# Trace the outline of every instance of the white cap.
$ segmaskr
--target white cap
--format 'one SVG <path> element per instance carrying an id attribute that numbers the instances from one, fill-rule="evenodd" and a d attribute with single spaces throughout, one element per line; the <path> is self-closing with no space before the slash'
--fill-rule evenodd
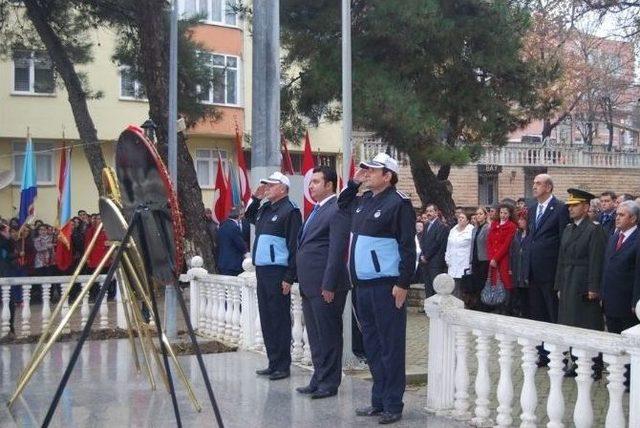
<path id="1" fill-rule="evenodd" d="M 263 179 L 260 180 L 260 183 L 269 184 L 283 184 L 287 186 L 288 187 L 290 187 L 290 181 L 287 176 L 286 176 L 280 172 L 277 171 L 273 173 L 267 178 Z"/>
<path id="2" fill-rule="evenodd" d="M 365 161 L 361 162 L 359 166 L 366 169 L 371 168 L 385 168 L 398 174 L 399 170 L 398 162 L 393 158 L 387 154 L 381 152 L 376 155 L 373 159 L 369 161 Z"/>

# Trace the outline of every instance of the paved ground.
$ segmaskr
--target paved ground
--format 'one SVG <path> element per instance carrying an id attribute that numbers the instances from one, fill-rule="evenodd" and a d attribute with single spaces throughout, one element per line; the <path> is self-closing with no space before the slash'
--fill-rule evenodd
<path id="1" fill-rule="evenodd" d="M 291 379 L 274 382 L 256 376 L 253 370 L 264 365 L 264 356 L 248 352 L 205 355 L 207 368 L 226 427 L 330 427 L 369 427 L 378 426 L 376 418 L 359 418 L 354 415 L 354 407 L 366 404 L 370 389 L 369 382 L 352 377 L 345 377 L 338 396 L 316 401 L 296 393 L 293 388 L 308 383 L 309 371 L 293 366 Z M 176 426 L 169 395 L 161 388 L 151 392 L 146 377 L 136 374 L 130 358 L 130 349 L 126 340 L 91 341 L 85 348 L 61 400 L 53 421 L 52 427 L 172 427 Z M 0 405 L 0 427 L 31 427 L 40 425 L 46 412 L 64 365 L 72 351 L 72 344 L 55 344 L 44 370 L 39 372 L 25 391 L 24 399 L 17 402 L 10 413 L 4 404 Z M 184 427 L 215 427 L 213 412 L 207 398 L 194 356 L 180 357 L 180 364 L 192 381 L 195 393 L 203 408 L 201 414 L 194 411 L 182 385 L 177 383 L 178 397 Z M 0 385 L 0 402 L 6 402 L 22 366 L 31 352 L 31 345 L 5 345 L 0 351 L 0 363 L 2 378 Z M 404 427 L 454 428 L 464 426 L 452 421 L 429 415 L 422 409 L 423 399 L 417 394 L 410 392 L 405 395 L 406 408 L 402 422 L 393 426 Z"/>
<path id="2" fill-rule="evenodd" d="M 407 370 L 415 372 L 421 367 L 426 374 L 427 363 L 428 319 L 425 314 L 412 311 L 408 317 L 407 344 Z M 604 426 L 608 404 L 608 392 L 605 379 L 593 383 L 591 394 L 594 411 L 594 426 Z M 539 425 L 546 424 L 546 406 L 549 390 L 549 381 L 546 367 L 537 370 L 536 381 L 539 404 L 537 410 Z M 523 380 L 522 372 L 520 368 L 521 349 L 517 346 L 513 361 L 512 376 L 514 387 L 514 424 L 518 422 L 520 413 L 519 397 Z M 572 426 L 574 405 L 577 395 L 577 390 L 575 380 L 566 378 L 563 383 L 563 392 L 565 400 L 565 412 L 564 423 L 568 426 Z M 494 339 L 491 349 L 490 372 L 492 386 L 492 418 L 496 415 L 497 402 L 495 390 L 499 379 L 499 371 L 497 349 L 497 343 Z M 467 362 L 470 372 L 470 403 L 475 399 L 474 384 L 477 365 L 475 354 L 471 352 L 474 348 L 475 344 L 470 337 L 468 347 L 469 353 Z M 417 394 L 426 398 L 426 385 L 409 387 Z M 624 394 L 624 404 L 625 414 L 628 415 L 629 395 Z"/>

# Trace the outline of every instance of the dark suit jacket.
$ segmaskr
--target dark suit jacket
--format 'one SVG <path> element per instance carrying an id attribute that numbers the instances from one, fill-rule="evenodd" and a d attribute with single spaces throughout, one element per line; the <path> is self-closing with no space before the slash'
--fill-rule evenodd
<path id="1" fill-rule="evenodd" d="M 428 228 L 428 224 L 426 224 L 422 237 L 419 243 L 422 253 L 422 254 L 426 260 L 425 268 L 431 270 L 446 271 L 445 255 L 448 237 L 450 231 L 447 225 L 436 219 L 431 228 Z"/>
<path id="2" fill-rule="evenodd" d="M 633 316 L 631 310 L 633 303 L 638 300 L 633 300 L 634 282 L 638 282 L 637 276 L 640 272 L 638 263 L 640 254 L 638 247 L 639 236 L 640 232 L 637 228 L 624 242 L 619 250 L 615 251 L 619 234 L 615 234 L 609 237 L 605 252 L 602 285 L 602 299 L 604 312 L 606 316 L 615 317 L 626 317 Z"/>
<path id="3" fill-rule="evenodd" d="M 598 220 L 607 236 L 608 237 L 614 234 L 616 227 L 615 228 L 616 217 L 616 213 L 614 209 L 610 217 L 605 218 L 606 214 L 603 212 L 599 214 Z"/>
<path id="4" fill-rule="evenodd" d="M 248 250 L 250 247 L 250 222 L 245 218 L 244 217 L 241 221 L 242 225 L 242 236 Z"/>
<path id="5" fill-rule="evenodd" d="M 244 259 L 244 255 L 248 250 L 242 236 L 242 232 L 236 222 L 231 219 L 226 219 L 219 228 L 217 235 L 218 247 L 218 261 L 217 266 L 219 271 L 223 272 L 228 271 L 242 271 L 242 263 Z"/>
<path id="6" fill-rule="evenodd" d="M 337 198 L 332 198 L 321 206 L 308 224 L 303 225 L 298 236 L 298 247 L 296 255 L 298 279 L 302 293 L 308 297 L 320 296 L 322 289 L 329 291 L 335 291 L 349 288 L 349 283 L 346 262 L 346 254 L 349 238 L 350 220 L 347 212 L 339 209 L 337 205 Z"/>
<path id="7" fill-rule="evenodd" d="M 527 240 L 525 240 L 527 246 L 526 250 L 529 255 L 529 263 L 525 265 L 527 270 L 526 275 L 531 283 L 548 285 L 551 289 L 555 280 L 557 263 L 561 237 L 564 230 L 569 221 L 569 217 L 567 207 L 554 196 L 553 196 L 546 209 L 536 229 L 536 217 L 538 203 L 528 206 L 529 217 L 528 224 L 529 235 Z"/>

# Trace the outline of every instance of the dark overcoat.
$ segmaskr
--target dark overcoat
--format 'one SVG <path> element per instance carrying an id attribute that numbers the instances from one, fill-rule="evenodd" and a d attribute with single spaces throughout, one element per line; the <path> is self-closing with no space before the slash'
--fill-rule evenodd
<path id="1" fill-rule="evenodd" d="M 605 237 L 602 227 L 585 218 L 577 227 L 572 223 L 566 226 L 561 239 L 555 283 L 555 290 L 560 292 L 559 301 L 558 323 L 573 326 L 597 330 L 604 330 L 604 321 L 599 299 L 588 301 L 586 297 L 588 292 L 595 292 L 601 295 L 602 273 L 605 245 Z"/>

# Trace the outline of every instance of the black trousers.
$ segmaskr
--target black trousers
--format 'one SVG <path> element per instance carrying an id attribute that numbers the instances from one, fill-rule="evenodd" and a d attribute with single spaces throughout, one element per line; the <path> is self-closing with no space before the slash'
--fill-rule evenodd
<path id="1" fill-rule="evenodd" d="M 273 371 L 289 371 L 291 363 L 291 342 L 292 338 L 291 329 L 291 294 L 283 295 L 281 285 L 287 268 L 279 266 L 256 266 L 258 306 L 263 338 L 269 362 L 269 369 Z"/>
<path id="2" fill-rule="evenodd" d="M 310 297 L 302 296 L 302 306 L 312 358 L 314 372 L 309 384 L 313 388 L 325 391 L 336 391 L 340 385 L 342 373 L 343 329 L 342 316 L 346 300 L 347 290 L 340 290 L 335 293 L 334 300 L 330 303 L 325 302 L 321 295 Z"/>
<path id="3" fill-rule="evenodd" d="M 364 344 L 367 360 L 373 379 L 373 384 L 371 398 L 371 406 L 392 413 L 401 413 L 404 405 L 402 400 L 406 385 L 405 361 L 406 347 L 406 303 L 399 310 L 395 305 L 395 299 L 392 294 L 393 284 L 362 287 L 358 287 L 358 310 L 362 327 Z"/>
<path id="4" fill-rule="evenodd" d="M 557 323 L 558 315 L 558 301 L 557 292 L 553 288 L 553 284 L 543 284 L 531 282 L 529 288 L 528 299 L 529 297 L 529 316 L 534 320 L 553 323 Z"/>

